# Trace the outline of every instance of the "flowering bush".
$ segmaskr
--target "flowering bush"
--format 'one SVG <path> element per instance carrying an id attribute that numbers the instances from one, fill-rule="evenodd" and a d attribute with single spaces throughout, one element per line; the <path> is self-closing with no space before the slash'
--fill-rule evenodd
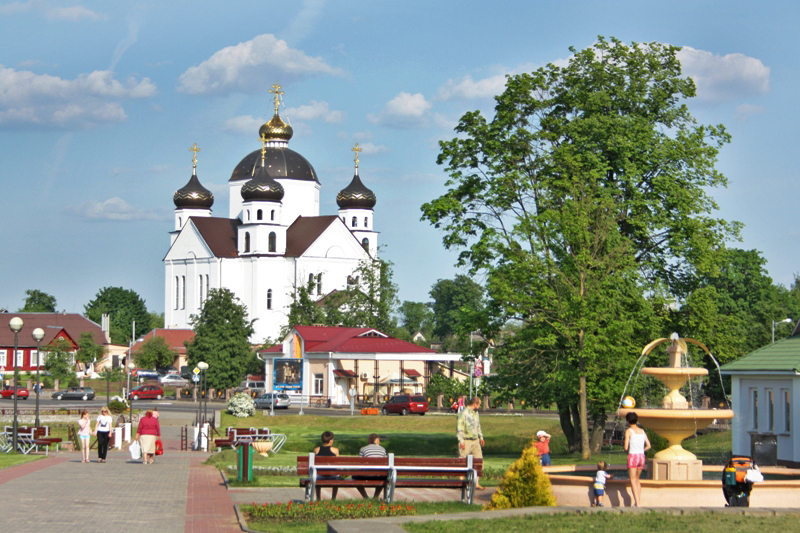
<path id="1" fill-rule="evenodd" d="M 338 519 L 365 518 L 416 515 L 416 506 L 404 504 L 364 503 L 341 503 L 333 501 L 321 501 L 306 503 L 296 503 L 291 501 L 286 504 L 279 503 L 258 505 L 254 503 L 251 507 L 245 508 L 253 520 L 261 522 L 288 522 L 292 521 L 323 522 Z"/>
<path id="2" fill-rule="evenodd" d="M 248 395 L 244 393 L 237 393 L 229 400 L 227 409 L 230 414 L 236 417 L 244 418 L 255 415 L 255 404 L 253 399 Z"/>

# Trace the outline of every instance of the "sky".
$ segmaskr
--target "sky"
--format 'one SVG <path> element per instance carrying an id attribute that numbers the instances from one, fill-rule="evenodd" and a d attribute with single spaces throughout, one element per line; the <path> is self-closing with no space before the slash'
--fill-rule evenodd
<path id="1" fill-rule="evenodd" d="M 436 162 L 439 141 L 453 138 L 457 121 L 466 111 L 479 110 L 491 117 L 495 96 L 503 91 L 505 76 L 568 60 L 571 48 L 589 48 L 600 35 L 630 42 L 658 42 L 681 46 L 683 73 L 695 79 L 699 95 L 686 103 L 700 124 L 724 124 L 734 139 L 721 153 L 717 167 L 729 180 L 728 188 L 710 191 L 720 206 L 717 217 L 743 222 L 742 241 L 731 245 L 762 252 L 773 280 L 788 286 L 797 272 L 800 237 L 796 216 L 798 169 L 796 158 L 800 84 L 797 23 L 800 3 L 719 1 L 420 1 L 254 1 L 132 2 L 31 0 L 0 3 L 0 238 L 4 251 L 0 266 L 0 307 L 12 312 L 24 305 L 25 289 L 39 289 L 56 297 L 58 310 L 81 313 L 102 287 L 119 286 L 137 291 L 150 311 L 164 312 L 164 260 L 174 222 L 172 196 L 191 177 L 193 142 L 200 148 L 197 173 L 201 183 L 215 194 L 214 215 L 228 217 L 227 181 L 239 160 L 259 146 L 257 128 L 272 116 L 271 84 L 280 82 L 284 91 L 281 114 L 295 129 L 290 145 L 316 168 L 321 184 L 321 214 L 337 214 L 335 196 L 353 178 L 353 144 L 361 145 L 359 176 L 376 193 L 375 228 L 380 231 L 381 257 L 392 261 L 400 300 L 427 301 L 435 281 L 466 272 L 455 267 L 457 252 L 443 249 L 441 232 L 422 220 L 419 206 L 445 193 L 447 176 Z"/>

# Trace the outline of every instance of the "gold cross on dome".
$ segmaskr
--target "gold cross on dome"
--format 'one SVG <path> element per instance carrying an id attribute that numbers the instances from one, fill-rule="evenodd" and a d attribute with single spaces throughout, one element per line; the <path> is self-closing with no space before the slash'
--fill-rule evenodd
<path id="1" fill-rule="evenodd" d="M 354 148 L 350 149 L 355 152 L 355 167 L 358 168 L 359 160 L 359 153 L 363 151 L 364 150 L 359 147 L 358 143 L 356 143 Z"/>
<path id="2" fill-rule="evenodd" d="M 193 152 L 193 159 L 192 157 L 193 164 L 196 168 L 197 158 L 197 152 L 201 151 L 201 149 L 197 147 L 196 141 L 191 148 L 189 150 Z"/>
<path id="3" fill-rule="evenodd" d="M 264 133 L 261 133 L 260 139 L 262 144 L 261 152 L 262 158 L 262 165 L 265 158 L 266 146 L 267 139 Z"/>
<path id="4" fill-rule="evenodd" d="M 278 112 L 280 95 L 285 93 L 279 89 L 283 88 L 278 83 L 274 83 L 269 91 L 270 93 L 274 94 L 274 100 L 275 114 L 279 113 Z"/>

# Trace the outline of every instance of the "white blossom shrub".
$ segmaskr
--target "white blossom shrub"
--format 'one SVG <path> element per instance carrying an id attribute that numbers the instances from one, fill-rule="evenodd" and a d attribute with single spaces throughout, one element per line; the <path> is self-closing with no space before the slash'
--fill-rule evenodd
<path id="1" fill-rule="evenodd" d="M 237 393 L 229 400 L 227 408 L 228 412 L 235 417 L 244 418 L 255 415 L 255 404 L 253 399 L 248 394 L 242 393 Z"/>

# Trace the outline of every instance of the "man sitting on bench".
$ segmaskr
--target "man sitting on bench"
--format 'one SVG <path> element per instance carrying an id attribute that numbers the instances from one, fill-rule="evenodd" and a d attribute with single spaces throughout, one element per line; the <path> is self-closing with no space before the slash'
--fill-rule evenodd
<path id="1" fill-rule="evenodd" d="M 324 457 L 339 456 L 339 449 L 332 446 L 334 439 L 334 433 L 330 431 L 324 431 L 321 437 L 322 445 L 315 448 L 314 453 L 318 456 Z M 332 487 L 332 500 L 336 500 L 338 493 L 338 487 Z M 318 479 L 341 479 L 341 476 L 318 476 Z M 316 498 L 319 502 L 321 498 L 321 488 L 316 486 Z"/>
<path id="2" fill-rule="evenodd" d="M 368 436 L 368 444 L 360 449 L 359 454 L 360 457 L 378 457 L 380 458 L 387 457 L 386 449 L 380 445 L 380 438 L 378 434 L 373 433 Z M 385 480 L 385 476 L 358 476 L 354 475 L 351 479 L 358 480 Z M 373 499 L 377 499 L 383 489 L 383 486 L 379 486 L 374 489 Z M 359 486 L 357 489 L 360 494 L 364 499 L 369 499 L 365 489 Z"/>

